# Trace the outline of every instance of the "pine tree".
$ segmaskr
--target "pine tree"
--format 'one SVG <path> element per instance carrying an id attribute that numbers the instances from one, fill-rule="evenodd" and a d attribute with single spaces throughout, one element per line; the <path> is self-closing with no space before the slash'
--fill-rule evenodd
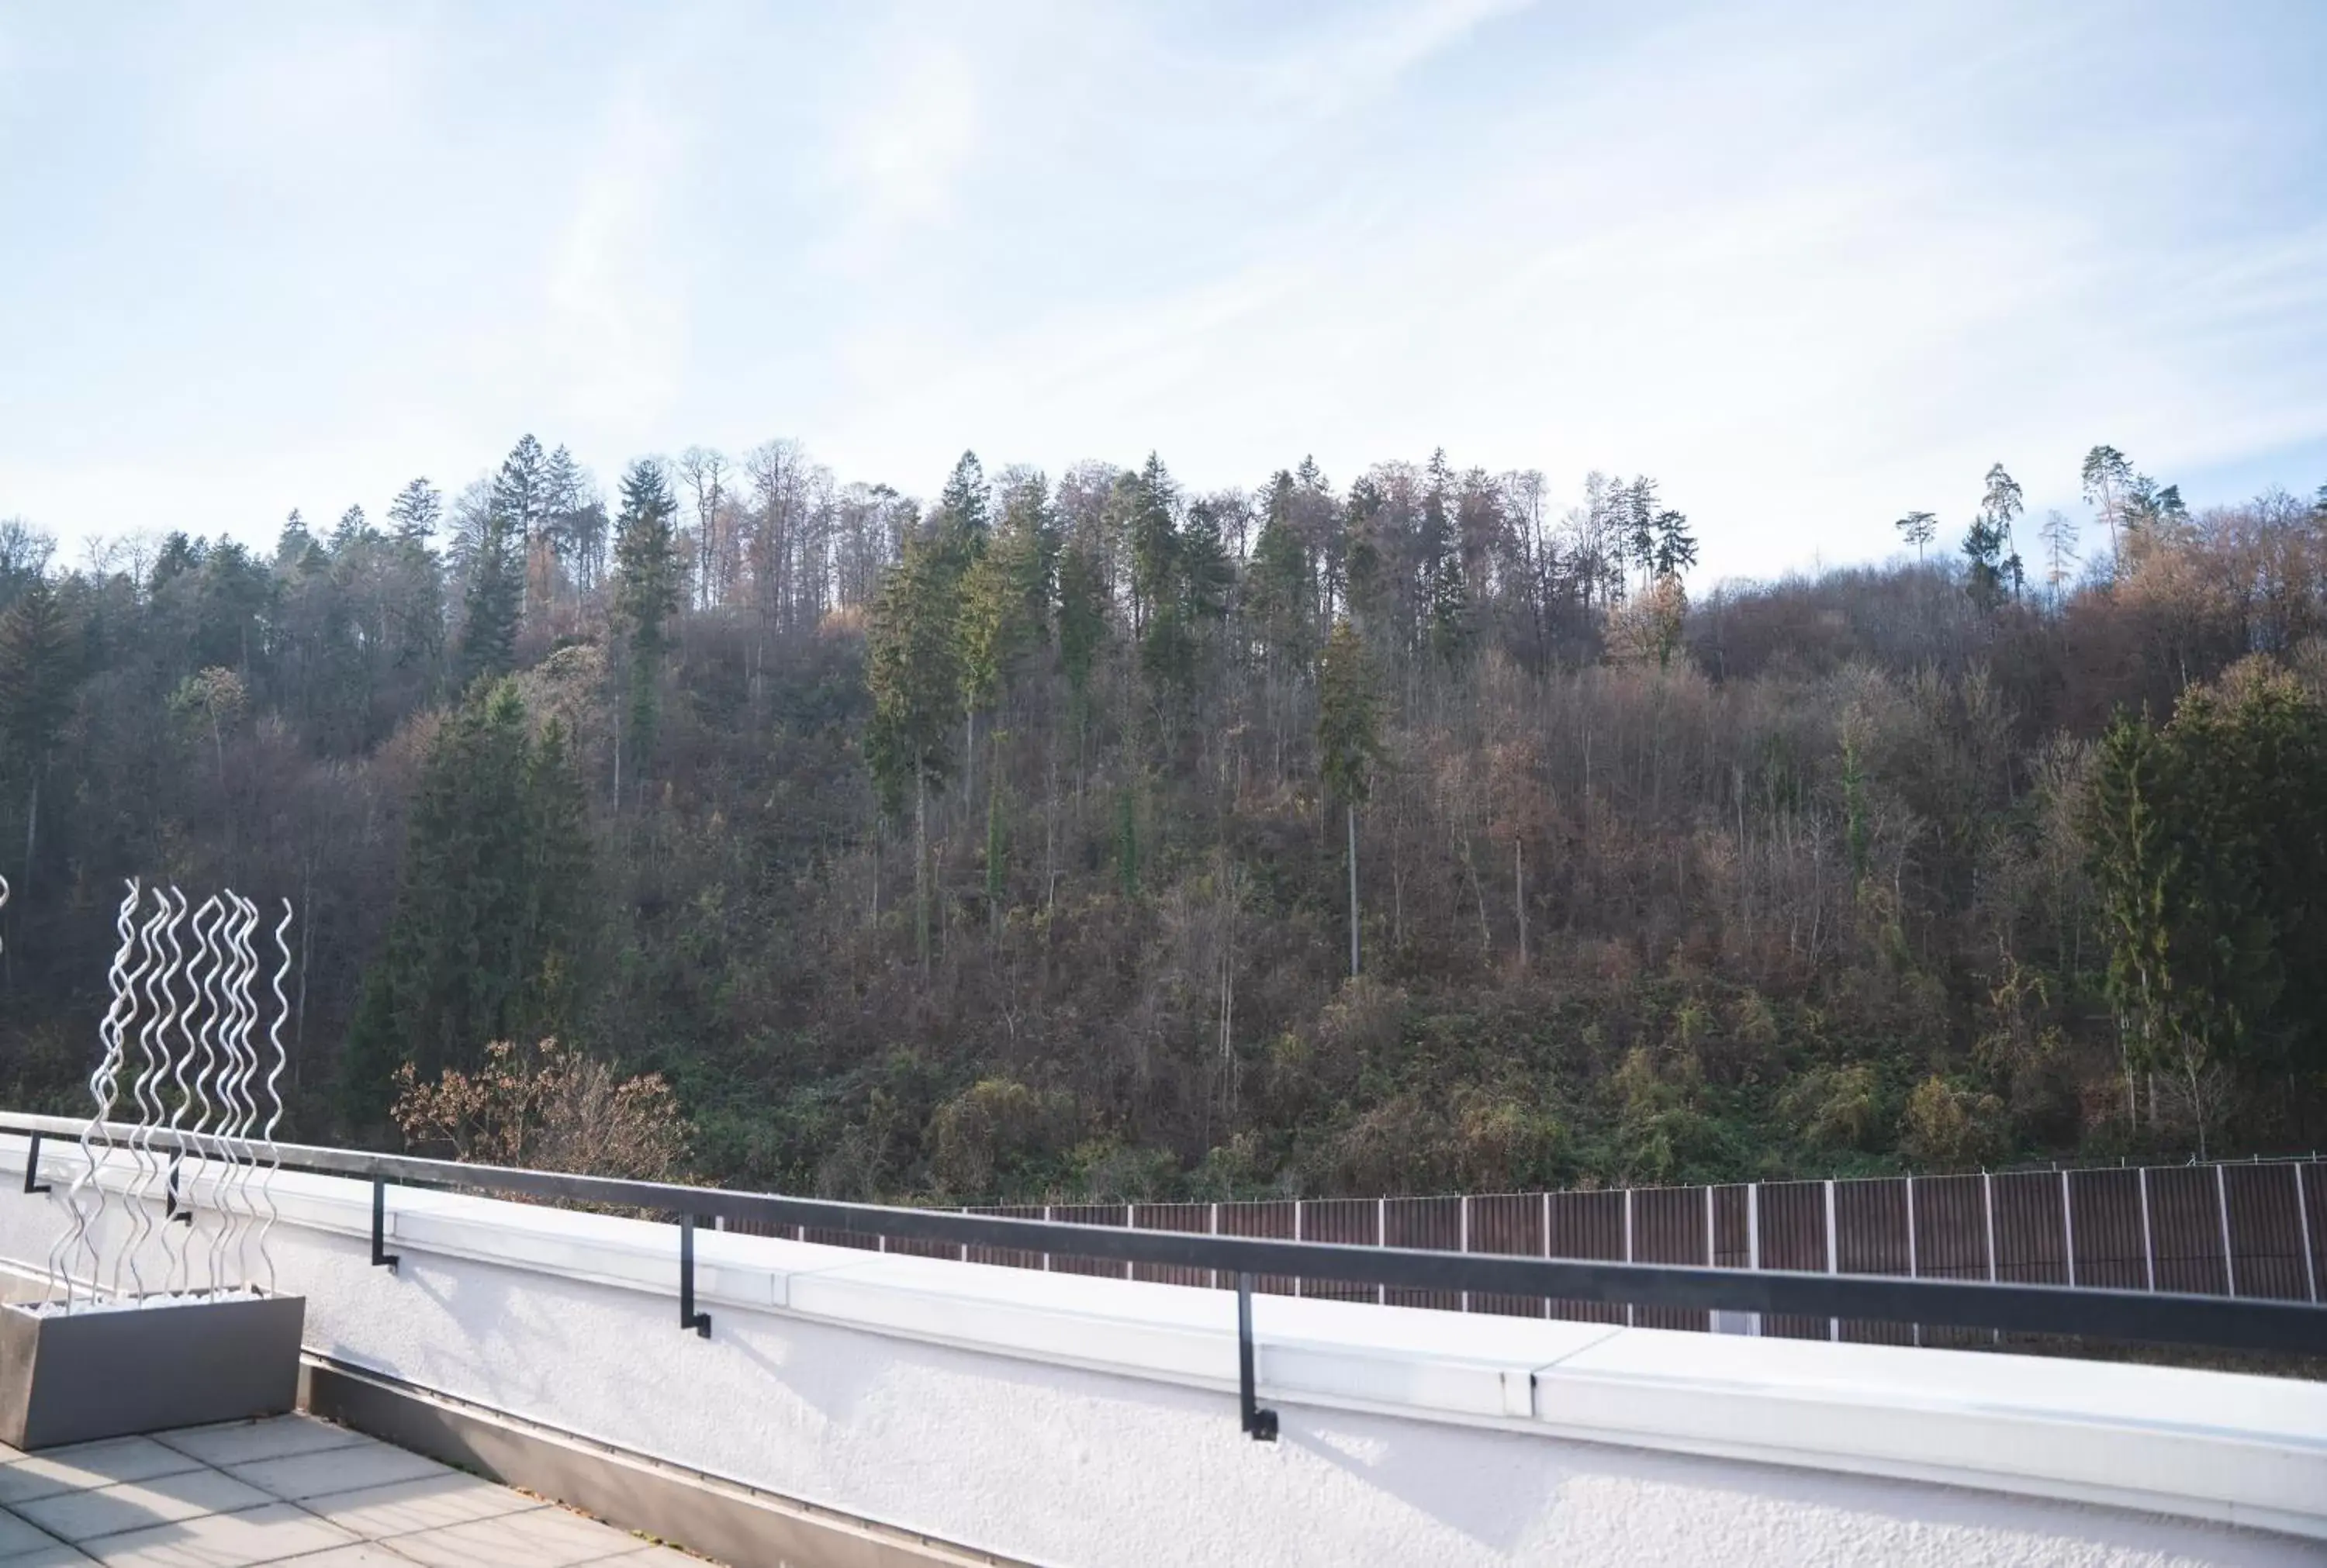
<path id="1" fill-rule="evenodd" d="M 957 585 L 941 543 L 914 538 L 884 576 L 874 607 L 867 645 L 868 684 L 874 705 L 865 739 L 866 755 L 883 807 L 892 817 L 902 815 L 910 788 L 915 828 L 917 952 L 926 977 L 930 955 L 930 900 L 928 861 L 927 804 L 930 789 L 942 789 L 952 770 L 951 737 L 964 712 Z"/>
<path id="2" fill-rule="evenodd" d="M 21 900 L 32 885 L 33 864 L 37 845 L 41 784 L 48 759 L 71 708 L 76 661 L 65 611 L 44 576 L 33 575 L 0 616 L 0 755 L 28 795 L 23 871 L 15 892 Z"/>
<path id="3" fill-rule="evenodd" d="M 1452 475 L 1443 449 L 1437 449 L 1427 464 L 1418 544 L 1428 640 L 1432 651 L 1449 664 L 1459 662 L 1468 651 L 1472 634 L 1469 591 L 1453 535 L 1449 506 Z"/>
<path id="4" fill-rule="evenodd" d="M 520 547 L 512 521 L 497 510 L 487 516 L 470 568 L 463 596 L 463 615 L 455 664 L 456 679 L 464 689 L 482 679 L 496 678 L 514 669 L 516 644 L 523 602 L 524 582 Z"/>
<path id="5" fill-rule="evenodd" d="M 1356 813 L 1368 795 L 1370 765 L 1378 750 L 1378 701 L 1370 658 L 1349 620 L 1339 620 L 1328 638 L 1320 661 L 1318 743 L 1321 777 L 1330 798 L 1342 801 L 1346 811 L 1350 975 L 1358 975 L 1360 962 Z"/>
<path id="6" fill-rule="evenodd" d="M 1904 540 L 1916 547 L 1919 561 L 1923 559 L 1926 547 L 1935 537 L 1937 527 L 1937 515 L 1929 511 L 1919 510 L 1907 513 L 1895 522 L 1894 526 Z"/>
<path id="7" fill-rule="evenodd" d="M 621 481 L 621 509 L 616 522 L 614 618 L 625 632 L 628 649 L 629 720 L 626 744 L 632 760 L 632 777 L 643 785 L 652 756 L 657 723 L 657 695 L 661 660 L 667 647 L 665 624 L 680 608 L 681 588 L 674 523 L 678 509 L 660 464 L 650 458 L 634 461 Z"/>
<path id="8" fill-rule="evenodd" d="M 345 1112 L 360 1125 L 370 1125 L 384 1110 L 395 1069 L 409 1061 L 424 1078 L 475 1063 L 487 1043 L 509 1037 L 545 933 L 527 918 L 534 871 L 527 779 L 530 755 L 525 708 L 513 686 L 505 681 L 475 688 L 441 726 L 415 793 L 396 901 L 384 952 L 366 972 L 359 1007 L 348 1038 L 341 1083 Z"/>
<path id="9" fill-rule="evenodd" d="M 2124 454 L 2113 446 L 2097 445 L 2089 452 L 2080 469 L 2084 499 L 2094 506 L 2108 533 L 2112 556 L 2119 549 L 2119 527 L 2122 518 L 2122 509 L 2133 481 L 2132 467 Z"/>
<path id="10" fill-rule="evenodd" d="M 430 546 L 443 515 L 443 495 L 424 477 L 413 479 L 390 503 L 387 514 L 396 538 L 425 549 Z"/>

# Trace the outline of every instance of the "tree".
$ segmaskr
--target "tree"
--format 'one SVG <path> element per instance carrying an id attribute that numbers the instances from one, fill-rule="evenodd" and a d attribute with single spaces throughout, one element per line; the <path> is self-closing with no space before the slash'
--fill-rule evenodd
<path id="1" fill-rule="evenodd" d="M 2078 557 L 2075 548 L 2078 534 L 2074 521 L 2060 509 L 2049 510 L 2040 531 L 2047 554 L 2046 582 L 2056 603 L 2061 599 L 2070 580 Z"/>
<path id="2" fill-rule="evenodd" d="M 492 1042 L 477 1071 L 446 1068 L 434 1082 L 423 1083 L 410 1062 L 397 1069 L 391 1116 L 410 1148 L 466 1162 L 600 1175 L 634 1181 L 669 1181 L 683 1178 L 692 1131 L 660 1073 L 618 1079 L 608 1064 L 550 1037 L 528 1055 L 507 1041 Z"/>
<path id="3" fill-rule="evenodd" d="M 937 541 L 914 539 L 883 578 L 868 631 L 867 677 L 874 705 L 865 737 L 865 752 L 883 808 L 892 817 L 902 814 L 910 784 L 914 817 L 917 953 L 926 979 L 930 956 L 930 896 L 929 884 L 927 803 L 930 788 L 942 788 L 951 772 L 950 738 L 964 709 L 956 582 L 943 548 Z"/>
<path id="4" fill-rule="evenodd" d="M 1986 491 L 1981 509 L 1967 529 L 1962 546 L 1967 563 L 1967 592 L 1982 611 L 1992 612 L 2017 591 L 2025 573 L 2020 556 L 2012 546 L 2012 523 L 2023 509 L 2021 489 L 1999 462 L 1992 466 L 1986 477 Z"/>
<path id="5" fill-rule="evenodd" d="M 1357 812 L 1368 796 L 1371 763 L 1378 751 L 1378 702 L 1370 658 L 1347 617 L 1336 621 L 1320 659 L 1318 741 L 1321 776 L 1329 796 L 1342 801 L 1346 813 L 1350 974 L 1354 978 L 1360 968 L 1357 840 Z"/>
<path id="6" fill-rule="evenodd" d="M 1424 599 L 1430 649 L 1449 665 L 1460 662 L 1471 648 L 1472 606 L 1449 513 L 1451 474 L 1443 448 L 1435 451 L 1425 471 L 1419 549 Z"/>
<path id="7" fill-rule="evenodd" d="M 519 523 L 499 509 L 499 503 L 486 517 L 469 568 L 463 597 L 463 616 L 456 657 L 456 679 L 463 687 L 505 675 L 515 667 L 515 648 L 523 603 L 524 580 Z"/>
<path id="8" fill-rule="evenodd" d="M 626 471 L 621 484 L 621 509 L 616 523 L 614 617 L 626 634 L 629 655 L 629 749 L 634 761 L 633 774 L 643 785 L 651 759 L 657 722 L 657 693 L 661 658 L 667 648 L 665 623 L 680 609 L 682 592 L 673 525 L 678 509 L 660 464 L 652 459 L 639 459 Z"/>
<path id="9" fill-rule="evenodd" d="M 390 503 L 387 514 L 396 537 L 424 548 L 430 546 L 443 515 L 443 495 L 424 477 L 413 479 Z"/>
<path id="10" fill-rule="evenodd" d="M 2088 452 L 2080 470 L 2084 499 L 2094 507 L 2108 533 L 2111 555 L 2114 558 L 2119 547 L 2118 531 L 2124 502 L 2132 484 L 2133 471 L 2126 457 L 2112 445 L 2096 445 Z"/>
<path id="11" fill-rule="evenodd" d="M 523 702 L 510 682 L 475 688 L 438 731 L 416 789 L 385 950 L 365 973 L 362 995 L 348 1040 L 342 1080 L 343 1109 L 360 1124 L 369 1124 L 387 1109 L 397 1067 L 408 1063 L 423 1078 L 475 1064 L 489 1041 L 540 1032 L 554 1015 L 570 1016 L 573 985 L 585 978 L 588 851 L 579 845 L 570 758 L 555 727 L 536 745 Z"/>
<path id="12" fill-rule="evenodd" d="M 64 610 L 44 576 L 35 574 L 0 616 L 0 743 L 5 743 L 5 758 L 28 794 L 23 876 L 15 893 L 20 900 L 29 892 L 37 839 L 41 784 L 51 751 L 71 708 L 77 670 Z"/>
<path id="13" fill-rule="evenodd" d="M 2202 1151 L 2234 1082 L 2260 1069 L 2313 1070 L 2327 1059 L 2320 1008 L 2327 1003 L 2327 916 L 2318 910 L 2316 890 L 2327 868 L 2327 712 L 2288 674 L 2252 660 L 2213 686 L 2191 687 L 2163 727 L 2123 714 L 2105 735 L 2085 809 L 2085 829 L 2109 949 L 2108 991 L 2120 1016 L 2128 1070 L 2164 1070 L 2181 1088 Z"/>
<path id="14" fill-rule="evenodd" d="M 1936 537 L 1937 516 L 1930 511 L 1910 511 L 1893 524 L 1905 541 L 1914 546 L 1920 561 L 1923 558 L 1926 546 Z"/>
<path id="15" fill-rule="evenodd" d="M 1696 565 L 1698 552 L 1697 543 L 1688 529 L 1687 517 L 1676 510 L 1667 509 L 1659 513 L 1654 521 L 1655 540 L 1651 552 L 1651 564 L 1656 580 L 1676 579 Z"/>

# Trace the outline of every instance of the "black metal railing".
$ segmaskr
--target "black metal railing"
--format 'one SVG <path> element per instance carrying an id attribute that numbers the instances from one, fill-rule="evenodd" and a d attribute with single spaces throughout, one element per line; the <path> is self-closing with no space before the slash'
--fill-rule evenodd
<path id="1" fill-rule="evenodd" d="M 280 1169 L 357 1178 L 372 1183 L 372 1261 L 393 1269 L 397 1260 L 385 1252 L 386 1190 L 392 1185 L 616 1207 L 672 1215 L 680 1224 L 678 1283 L 682 1329 L 708 1335 L 710 1318 L 694 1309 L 693 1229 L 697 1220 L 756 1221 L 896 1240 L 1023 1251 L 1213 1272 L 1237 1279 L 1246 1430 L 1265 1437 L 1274 1420 L 1253 1403 L 1248 1301 L 1256 1275 L 1292 1275 L 1414 1291 L 1542 1296 L 1611 1304 L 1944 1325 L 1963 1329 L 2305 1355 L 2327 1355 L 2327 1306 L 2296 1302 L 2058 1285 L 1551 1258 L 1151 1230 L 802 1198 L 292 1144 L 270 1146 L 155 1128 L 137 1128 L 140 1146 L 155 1153 L 279 1162 Z M 78 1162 L 82 1122 L 0 1111 L 0 1131 L 31 1136 Z M 126 1144 L 132 1128 L 116 1123 L 106 1127 L 117 1146 Z"/>

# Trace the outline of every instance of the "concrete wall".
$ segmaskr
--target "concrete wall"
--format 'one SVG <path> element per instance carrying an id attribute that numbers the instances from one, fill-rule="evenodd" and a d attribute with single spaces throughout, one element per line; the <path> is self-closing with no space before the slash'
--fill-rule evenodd
<path id="1" fill-rule="evenodd" d="M 392 1191 L 396 1274 L 369 1266 L 369 1188 L 328 1178 L 283 1178 L 280 1287 L 307 1295 L 310 1352 L 656 1459 L 1023 1562 L 1064 1564 L 1293 1563 L 2288 1563 L 2322 1561 L 2322 1539 L 2233 1527 L 2233 1520 L 2327 1535 L 2327 1388 L 2282 1380 L 1881 1347 L 1750 1340 L 1268 1298 L 1256 1302 L 1263 1398 L 1281 1413 L 1282 1441 L 1253 1443 L 1236 1423 L 1233 1297 L 1223 1293 L 1013 1271 L 706 1233 L 699 1237 L 698 1304 L 714 1316 L 707 1340 L 678 1327 L 675 1231 L 665 1226 L 438 1194 Z M 0 1138 L 0 1257 L 38 1265 L 60 1222 L 61 1195 L 21 1197 L 22 1140 Z M 57 1175 L 79 1156 L 49 1146 Z"/>

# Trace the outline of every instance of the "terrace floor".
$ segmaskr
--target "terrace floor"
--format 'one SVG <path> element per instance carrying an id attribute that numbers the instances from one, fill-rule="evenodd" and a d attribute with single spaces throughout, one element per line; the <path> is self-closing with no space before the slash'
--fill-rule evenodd
<path id="1" fill-rule="evenodd" d="M 149 1568 L 246 1568 L 261 1563 L 320 1568 L 406 1568 L 414 1563 L 443 1568 L 560 1568 L 612 1562 L 633 1568 L 703 1568 L 701 1560 L 329 1423 L 297 1414 L 65 1447 L 28 1455 L 0 1444 L 0 1568 L 48 1568 L 97 1563 Z"/>

